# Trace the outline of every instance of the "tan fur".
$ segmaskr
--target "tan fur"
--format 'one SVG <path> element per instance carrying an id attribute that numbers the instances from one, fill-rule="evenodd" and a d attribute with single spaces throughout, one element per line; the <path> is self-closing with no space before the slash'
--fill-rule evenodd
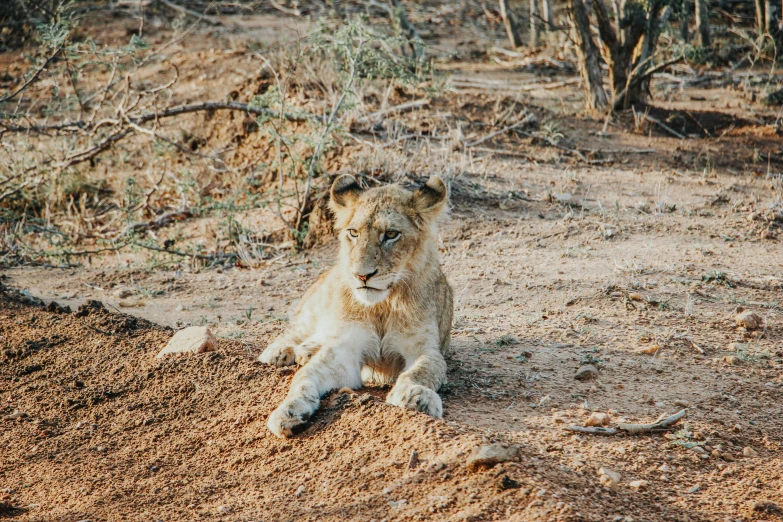
<path id="1" fill-rule="evenodd" d="M 343 176 L 333 183 L 330 203 L 340 241 L 340 252 L 337 264 L 319 277 L 307 291 L 294 311 L 290 327 L 258 357 L 261 362 L 279 365 L 298 363 L 304 366 L 295 374 L 286 400 L 269 416 L 268 427 L 277 436 L 289 436 L 310 417 L 317 408 L 321 396 L 332 389 L 344 387 L 357 388 L 367 381 L 395 383 L 387 398 L 389 403 L 426 412 L 437 417 L 442 416 L 442 403 L 436 392 L 446 381 L 445 354 L 449 347 L 453 310 L 452 292 L 438 262 L 437 223 L 446 210 L 446 187 L 440 178 L 434 176 L 419 190 L 412 192 L 396 184 L 362 191 L 352 176 Z"/>

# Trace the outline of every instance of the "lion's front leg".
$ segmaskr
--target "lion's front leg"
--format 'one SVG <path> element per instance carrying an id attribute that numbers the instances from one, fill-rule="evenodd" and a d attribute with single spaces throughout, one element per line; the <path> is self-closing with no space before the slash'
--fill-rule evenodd
<path id="1" fill-rule="evenodd" d="M 436 344 L 432 345 L 416 355 L 412 354 L 406 357 L 406 370 L 400 374 L 394 386 L 387 396 L 386 403 L 424 412 L 436 418 L 441 418 L 443 414 L 442 401 L 436 392 L 446 381 L 446 362 Z"/>
<path id="2" fill-rule="evenodd" d="M 297 429 L 306 423 L 319 406 L 320 398 L 327 392 L 333 389 L 342 387 L 357 388 L 362 386 L 361 369 L 366 355 L 378 344 L 376 336 L 361 326 L 347 327 L 340 335 L 323 340 L 319 349 L 294 376 L 288 394 L 282 403 L 273 411 L 266 424 L 272 433 L 279 437 L 290 437 Z"/>

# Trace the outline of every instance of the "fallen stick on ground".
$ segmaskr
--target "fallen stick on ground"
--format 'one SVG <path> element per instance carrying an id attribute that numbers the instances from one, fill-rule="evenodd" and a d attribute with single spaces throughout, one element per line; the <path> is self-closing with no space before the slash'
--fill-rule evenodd
<path id="1" fill-rule="evenodd" d="M 684 409 L 673 415 L 649 424 L 621 424 L 614 428 L 592 427 L 585 427 L 573 425 L 565 428 L 566 430 L 581 433 L 603 435 L 614 435 L 622 433 L 627 433 L 633 435 L 637 435 L 669 431 L 686 415 L 688 409 Z"/>
<path id="2" fill-rule="evenodd" d="M 666 131 L 672 135 L 681 139 L 687 139 L 687 137 L 680 133 L 676 131 L 669 126 L 657 119 L 648 115 L 643 115 L 647 120 L 659 126 Z"/>
<path id="3" fill-rule="evenodd" d="M 396 113 L 401 113 L 421 108 L 426 106 L 430 103 L 430 99 L 421 99 L 405 103 L 385 109 L 377 111 L 368 115 L 359 118 L 357 121 L 363 123 L 371 122 L 384 117 L 389 114 Z"/>

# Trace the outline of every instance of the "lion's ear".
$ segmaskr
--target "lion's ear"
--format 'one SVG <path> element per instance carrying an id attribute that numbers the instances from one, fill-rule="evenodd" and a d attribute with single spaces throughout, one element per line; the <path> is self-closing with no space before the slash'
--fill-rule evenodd
<path id="1" fill-rule="evenodd" d="M 448 191 L 446 185 L 440 177 L 436 176 L 431 176 L 423 186 L 414 192 L 413 199 L 413 203 L 416 210 L 422 215 L 437 216 L 445 209 Z"/>
<path id="2" fill-rule="evenodd" d="M 342 175 L 333 182 L 330 193 L 330 200 L 329 204 L 332 211 L 336 212 L 352 205 L 359 197 L 362 192 L 362 190 L 357 181 L 352 175 Z"/>

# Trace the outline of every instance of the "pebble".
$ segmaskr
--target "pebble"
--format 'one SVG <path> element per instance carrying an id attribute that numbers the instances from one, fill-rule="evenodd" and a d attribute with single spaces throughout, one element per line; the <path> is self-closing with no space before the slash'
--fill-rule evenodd
<path id="1" fill-rule="evenodd" d="M 690 404 L 688 400 L 679 399 L 674 401 L 674 405 L 684 408 L 690 407 L 689 406 Z"/>
<path id="2" fill-rule="evenodd" d="M 638 301 L 642 301 L 644 296 L 640 293 L 634 292 L 632 292 L 628 294 L 628 298 L 631 300 Z"/>
<path id="3" fill-rule="evenodd" d="M 304 485 L 300 485 L 296 491 L 295 494 L 296 497 L 300 497 L 304 494 L 305 490 L 305 486 Z"/>
<path id="4" fill-rule="evenodd" d="M 220 506 L 218 506 L 217 511 L 222 514 L 226 514 L 230 512 L 231 510 L 228 506 L 222 505 Z"/>
<path id="5" fill-rule="evenodd" d="M 758 457 L 758 452 L 756 452 L 753 448 L 749 447 L 744 447 L 742 451 L 743 456 L 746 457 L 752 458 L 754 457 Z"/>
<path id="6" fill-rule="evenodd" d="M 642 489 L 647 487 L 648 483 L 648 481 L 644 480 L 637 480 L 630 483 L 629 482 L 629 486 L 634 489 Z"/>
<path id="7" fill-rule="evenodd" d="M 216 339 L 208 327 L 200 327 L 192 326 L 179 331 L 170 339 L 166 345 L 156 356 L 156 358 L 161 358 L 167 355 L 177 353 L 198 353 L 215 350 Z"/>
<path id="8" fill-rule="evenodd" d="M 469 469 L 474 470 L 484 467 L 491 467 L 499 463 L 510 461 L 517 460 L 519 455 L 519 446 L 508 446 L 500 444 L 491 444 L 489 445 L 483 445 L 475 447 L 468 458 L 466 464 Z"/>
<path id="9" fill-rule="evenodd" d="M 617 489 L 621 476 L 620 474 L 614 471 L 607 468 L 602 467 L 598 469 L 599 480 L 601 484 L 612 489 Z"/>
<path id="10" fill-rule="evenodd" d="M 735 320 L 738 326 L 744 327 L 748 330 L 753 330 L 758 328 L 763 324 L 763 319 L 758 315 L 751 311 L 747 310 L 741 312 L 735 316 Z"/>
<path id="11" fill-rule="evenodd" d="M 688 494 L 692 494 L 698 492 L 701 488 L 702 487 L 698 484 L 690 488 L 686 493 Z"/>
<path id="12" fill-rule="evenodd" d="M 736 365 L 740 364 L 741 360 L 738 357 L 734 356 L 724 356 L 723 359 L 724 362 L 731 365 Z"/>
<path id="13" fill-rule="evenodd" d="M 16 410 L 10 414 L 5 416 L 6 421 L 7 420 L 14 420 L 22 418 L 28 417 L 28 413 L 18 410 Z"/>
<path id="14" fill-rule="evenodd" d="M 638 350 L 637 349 L 638 353 L 652 355 L 656 354 L 659 350 L 660 346 L 656 344 L 654 344 L 647 347 L 642 348 Z"/>
<path id="15" fill-rule="evenodd" d="M 134 293 L 132 290 L 126 287 L 123 287 L 116 290 L 115 289 L 114 295 L 116 298 L 123 299 L 127 298 L 133 295 Z"/>
<path id="16" fill-rule="evenodd" d="M 574 376 L 576 380 L 584 381 L 596 379 L 599 373 L 598 369 L 596 366 L 588 364 L 589 365 L 584 365 L 579 368 Z"/>
<path id="17" fill-rule="evenodd" d="M 609 415 L 605 413 L 593 412 L 585 422 L 584 426 L 588 427 L 599 426 L 605 426 L 609 424 L 611 420 Z"/>
<path id="18" fill-rule="evenodd" d="M 693 451 L 699 454 L 706 454 L 706 450 L 700 446 L 694 446 L 692 449 L 691 447 L 692 451 Z"/>
<path id="19" fill-rule="evenodd" d="M 671 468 L 665 463 L 658 467 L 659 472 L 660 471 L 663 472 L 667 472 L 671 471 Z"/>

